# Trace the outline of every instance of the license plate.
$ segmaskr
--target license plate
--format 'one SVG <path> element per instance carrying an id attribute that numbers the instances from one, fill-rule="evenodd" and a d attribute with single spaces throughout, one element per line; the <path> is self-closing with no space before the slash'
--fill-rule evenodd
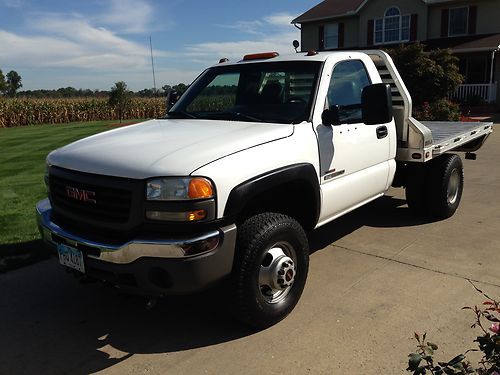
<path id="1" fill-rule="evenodd" d="M 64 244 L 58 244 L 57 249 L 59 257 L 60 264 L 74 269 L 83 273 L 85 273 L 84 262 L 83 255 L 81 251 L 75 248 L 68 246 Z"/>

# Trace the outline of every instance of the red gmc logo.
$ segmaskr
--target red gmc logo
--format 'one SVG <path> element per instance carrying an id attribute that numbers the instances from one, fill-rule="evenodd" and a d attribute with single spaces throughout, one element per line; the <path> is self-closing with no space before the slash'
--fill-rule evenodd
<path id="1" fill-rule="evenodd" d="M 66 186 L 66 194 L 69 198 L 88 203 L 95 204 L 96 204 L 95 193 L 94 191 L 84 190 L 85 189 L 80 189 L 70 186 Z"/>

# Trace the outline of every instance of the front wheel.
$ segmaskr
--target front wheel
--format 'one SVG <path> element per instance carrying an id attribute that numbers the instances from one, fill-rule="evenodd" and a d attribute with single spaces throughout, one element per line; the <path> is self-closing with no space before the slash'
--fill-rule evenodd
<path id="1" fill-rule="evenodd" d="M 251 217 L 244 222 L 238 230 L 237 247 L 237 254 L 233 270 L 233 295 L 232 306 L 237 318 L 246 324 L 259 329 L 265 328 L 276 323 L 281 320 L 291 312 L 299 300 L 305 285 L 308 271 L 309 257 L 308 241 L 303 229 L 297 221 L 286 215 L 274 213 L 263 213 Z"/>

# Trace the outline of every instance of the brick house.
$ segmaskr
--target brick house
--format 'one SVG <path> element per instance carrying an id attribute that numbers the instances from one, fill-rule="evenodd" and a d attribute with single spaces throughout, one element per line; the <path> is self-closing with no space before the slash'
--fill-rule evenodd
<path id="1" fill-rule="evenodd" d="M 429 48 L 450 48 L 459 59 L 460 72 L 465 76 L 465 83 L 451 96 L 463 100 L 473 96 L 482 98 L 485 102 L 494 103 L 500 109 L 500 92 L 497 79 L 500 75 L 500 55 L 496 52 L 500 51 L 500 0 L 495 0 L 325 0 L 296 18 L 291 22 L 301 28 L 301 49 L 305 51 L 311 49 L 324 50 L 371 48 L 380 48 L 419 41 Z"/>

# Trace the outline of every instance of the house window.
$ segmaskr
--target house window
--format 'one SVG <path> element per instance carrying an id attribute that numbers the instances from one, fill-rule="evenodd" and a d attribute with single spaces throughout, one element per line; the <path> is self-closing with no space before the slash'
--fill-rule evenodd
<path id="1" fill-rule="evenodd" d="M 324 34 L 324 48 L 327 49 L 334 49 L 338 48 L 338 45 L 339 27 L 338 23 L 332 23 L 334 24 L 329 24 L 325 25 Z"/>
<path id="2" fill-rule="evenodd" d="M 467 35 L 467 32 L 469 11 L 469 7 L 462 7 L 458 8 L 451 8 L 449 11 L 449 36 Z"/>
<path id="3" fill-rule="evenodd" d="M 383 18 L 376 19 L 374 23 L 374 29 L 375 43 L 377 44 L 401 42 L 409 41 L 410 37 L 410 15 L 402 15 L 397 7 L 391 7 L 386 10 Z"/>

